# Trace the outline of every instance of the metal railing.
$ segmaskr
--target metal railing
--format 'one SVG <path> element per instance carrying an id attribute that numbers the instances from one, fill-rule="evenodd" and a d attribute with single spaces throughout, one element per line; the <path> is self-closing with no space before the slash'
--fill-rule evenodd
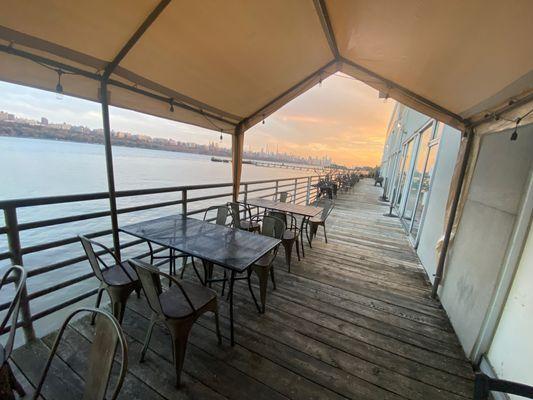
<path id="1" fill-rule="evenodd" d="M 83 234 L 91 238 L 109 238 L 112 233 L 111 229 L 102 229 L 90 232 L 82 230 L 71 236 L 24 245 L 20 232 L 57 227 L 65 224 L 95 220 L 112 215 L 108 209 L 51 218 L 18 222 L 21 209 L 72 204 L 85 204 L 99 200 L 105 200 L 109 198 L 108 192 L 8 200 L 0 201 L 0 209 L 3 210 L 5 225 L 0 227 L 0 238 L 7 237 L 7 251 L 0 252 L 0 261 L 9 259 L 11 263 L 24 266 L 24 256 L 61 248 L 78 242 L 77 234 Z M 117 200 L 134 198 L 136 204 L 139 197 L 154 195 L 164 195 L 173 197 L 164 201 L 152 202 L 125 207 L 118 207 L 117 215 L 129 215 L 144 211 L 172 207 L 181 207 L 171 211 L 190 216 L 204 213 L 211 205 L 231 200 L 232 183 L 221 183 L 120 191 L 116 193 Z M 21 315 L 19 326 L 23 328 L 26 340 L 32 340 L 35 336 L 33 322 L 96 294 L 97 288 L 73 294 L 37 312 L 31 313 L 32 304 L 37 301 L 53 294 L 58 291 L 93 278 L 94 274 L 89 272 L 72 277 L 66 272 L 67 279 L 44 287 L 39 284 L 36 290 L 24 292 L 21 304 Z M 285 191 L 291 193 L 290 200 L 297 204 L 309 204 L 314 194 L 314 185 L 321 179 L 320 175 L 252 181 L 241 183 L 240 198 L 245 202 L 251 197 L 277 197 L 279 193 Z M 37 267 L 28 269 L 28 282 L 34 281 L 39 277 L 44 283 L 46 275 L 80 263 L 86 260 L 85 253 L 65 259 L 48 260 Z M 121 240 L 120 249 L 133 248 L 145 242 L 141 240 Z M 0 312 L 8 308 L 9 303 L 2 303 L 0 307 Z M 147 256 L 148 252 L 136 254 L 136 256 Z M 154 251 L 159 252 L 165 249 L 160 247 Z M 172 198 L 177 194 L 179 198 Z"/>

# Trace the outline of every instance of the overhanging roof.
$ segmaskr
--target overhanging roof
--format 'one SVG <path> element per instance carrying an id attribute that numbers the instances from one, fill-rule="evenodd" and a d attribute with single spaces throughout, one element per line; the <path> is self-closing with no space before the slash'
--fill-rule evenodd
<path id="1" fill-rule="evenodd" d="M 409 0 L 398 2 L 383 0 L 292 0 L 164 1 L 148 0 L 78 1 L 46 0 L 32 1 L 4 0 L 0 23 L 0 79 L 53 91 L 57 83 L 57 68 L 65 72 L 61 78 L 65 94 L 98 101 L 101 75 L 112 60 L 120 61 L 110 76 L 109 88 L 112 105 L 231 133 L 238 123 L 249 128 L 328 75 L 340 70 L 364 81 L 405 104 L 457 127 L 462 126 L 466 120 L 502 104 L 510 98 L 527 94 L 533 90 L 533 2 L 526 0 L 501 1 L 473 0 L 427 1 Z M 116 58 L 133 37 L 133 43 L 120 57 Z M 155 13 L 137 38 L 136 33 L 150 17 Z M 171 100 L 175 111 L 170 111 Z"/>

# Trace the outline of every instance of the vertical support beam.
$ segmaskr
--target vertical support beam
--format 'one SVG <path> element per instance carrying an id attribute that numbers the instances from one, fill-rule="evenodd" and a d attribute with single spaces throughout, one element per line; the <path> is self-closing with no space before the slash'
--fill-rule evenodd
<path id="1" fill-rule="evenodd" d="M 307 184 L 306 201 L 306 205 L 309 205 L 310 201 L 311 182 L 311 177 L 310 175 L 307 179 Z"/>
<path id="2" fill-rule="evenodd" d="M 456 186 L 454 196 L 452 200 L 449 217 L 447 223 L 442 246 L 436 270 L 435 278 L 432 289 L 431 297 L 436 298 L 439 286 L 443 276 L 444 268 L 447 254 L 452 231 L 454 224 L 458 206 L 462 191 L 464 180 L 465 178 L 475 134 L 472 128 L 467 128 L 464 132 L 464 136 L 466 136 L 465 150 L 461 162 L 459 175 Z"/>
<path id="3" fill-rule="evenodd" d="M 234 202 L 237 202 L 238 200 L 240 189 L 240 184 L 242 169 L 243 146 L 244 142 L 244 129 L 243 124 L 239 123 L 236 128 L 234 134 L 232 137 L 232 175 L 233 189 L 232 193 Z"/>
<path id="4" fill-rule="evenodd" d="M 112 228 L 113 243 L 115 254 L 119 260 L 121 259 L 119 234 L 118 229 L 118 221 L 116 201 L 116 197 L 113 162 L 112 149 L 109 110 L 109 102 L 107 84 L 107 80 L 102 80 L 101 84 L 100 93 L 102 109 L 102 114 L 104 134 L 106 165 L 107 176 Z"/>
<path id="5" fill-rule="evenodd" d="M 248 193 L 248 183 L 245 183 L 244 186 L 244 203 L 248 202 L 247 201 Z"/>
<path id="6" fill-rule="evenodd" d="M 183 216 L 187 216 L 187 211 L 188 213 L 187 206 L 187 200 L 188 196 L 187 189 L 183 189 L 182 192 L 182 214 Z"/>
<path id="7" fill-rule="evenodd" d="M 298 180 L 296 177 L 294 181 L 293 198 L 293 204 L 296 204 L 297 186 Z"/>
<path id="8" fill-rule="evenodd" d="M 11 261 L 13 265 L 23 266 L 23 262 L 18 225 L 17 212 L 15 208 L 5 208 L 4 210 L 5 222 L 7 230 L 7 238 Z M 36 339 L 36 337 L 31 317 L 31 312 L 27 293 L 26 284 L 22 289 L 20 303 L 20 307 L 22 326 L 26 342 L 28 342 Z M 17 280 L 21 277 L 17 276 Z"/>
<path id="9" fill-rule="evenodd" d="M 274 201 L 277 201 L 279 193 L 279 180 L 276 180 L 275 185 Z"/>

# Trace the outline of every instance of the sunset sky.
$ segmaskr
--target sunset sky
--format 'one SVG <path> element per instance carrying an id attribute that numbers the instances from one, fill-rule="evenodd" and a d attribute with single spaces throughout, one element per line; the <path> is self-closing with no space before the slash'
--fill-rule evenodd
<path id="1" fill-rule="evenodd" d="M 264 124 L 258 124 L 247 132 L 245 138 L 245 148 L 255 150 L 268 146 L 273 149 L 279 146 L 279 151 L 286 151 L 297 155 L 328 156 L 332 157 L 334 162 L 350 166 L 377 165 L 380 161 L 387 126 L 395 101 L 379 99 L 377 91 L 345 75 L 337 74 L 330 77 L 300 96 L 266 119 Z M 54 123 L 64 122 L 75 125 L 84 125 L 94 129 L 101 128 L 100 104 L 64 96 L 59 100 L 56 94 L 6 83 L 0 81 L 0 110 L 13 113 L 20 117 L 39 119 L 44 116 Z M 111 126 L 114 130 L 200 143 L 219 140 L 219 133 L 188 125 L 117 108 L 111 108 Z M 229 136 L 225 135 L 221 145 L 228 147 L 232 144 Z"/>

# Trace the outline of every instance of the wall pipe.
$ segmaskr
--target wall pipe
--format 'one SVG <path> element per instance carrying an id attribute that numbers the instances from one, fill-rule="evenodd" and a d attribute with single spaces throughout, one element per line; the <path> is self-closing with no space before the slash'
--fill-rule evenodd
<path id="1" fill-rule="evenodd" d="M 447 223 L 441 251 L 439 257 L 434 281 L 431 294 L 432 298 L 436 298 L 439 286 L 442 279 L 452 231 L 462 191 L 467 168 L 475 135 L 472 127 L 467 127 L 464 132 L 467 141 L 465 151 L 461 163 L 457 186 L 452 202 L 450 213 Z"/>

